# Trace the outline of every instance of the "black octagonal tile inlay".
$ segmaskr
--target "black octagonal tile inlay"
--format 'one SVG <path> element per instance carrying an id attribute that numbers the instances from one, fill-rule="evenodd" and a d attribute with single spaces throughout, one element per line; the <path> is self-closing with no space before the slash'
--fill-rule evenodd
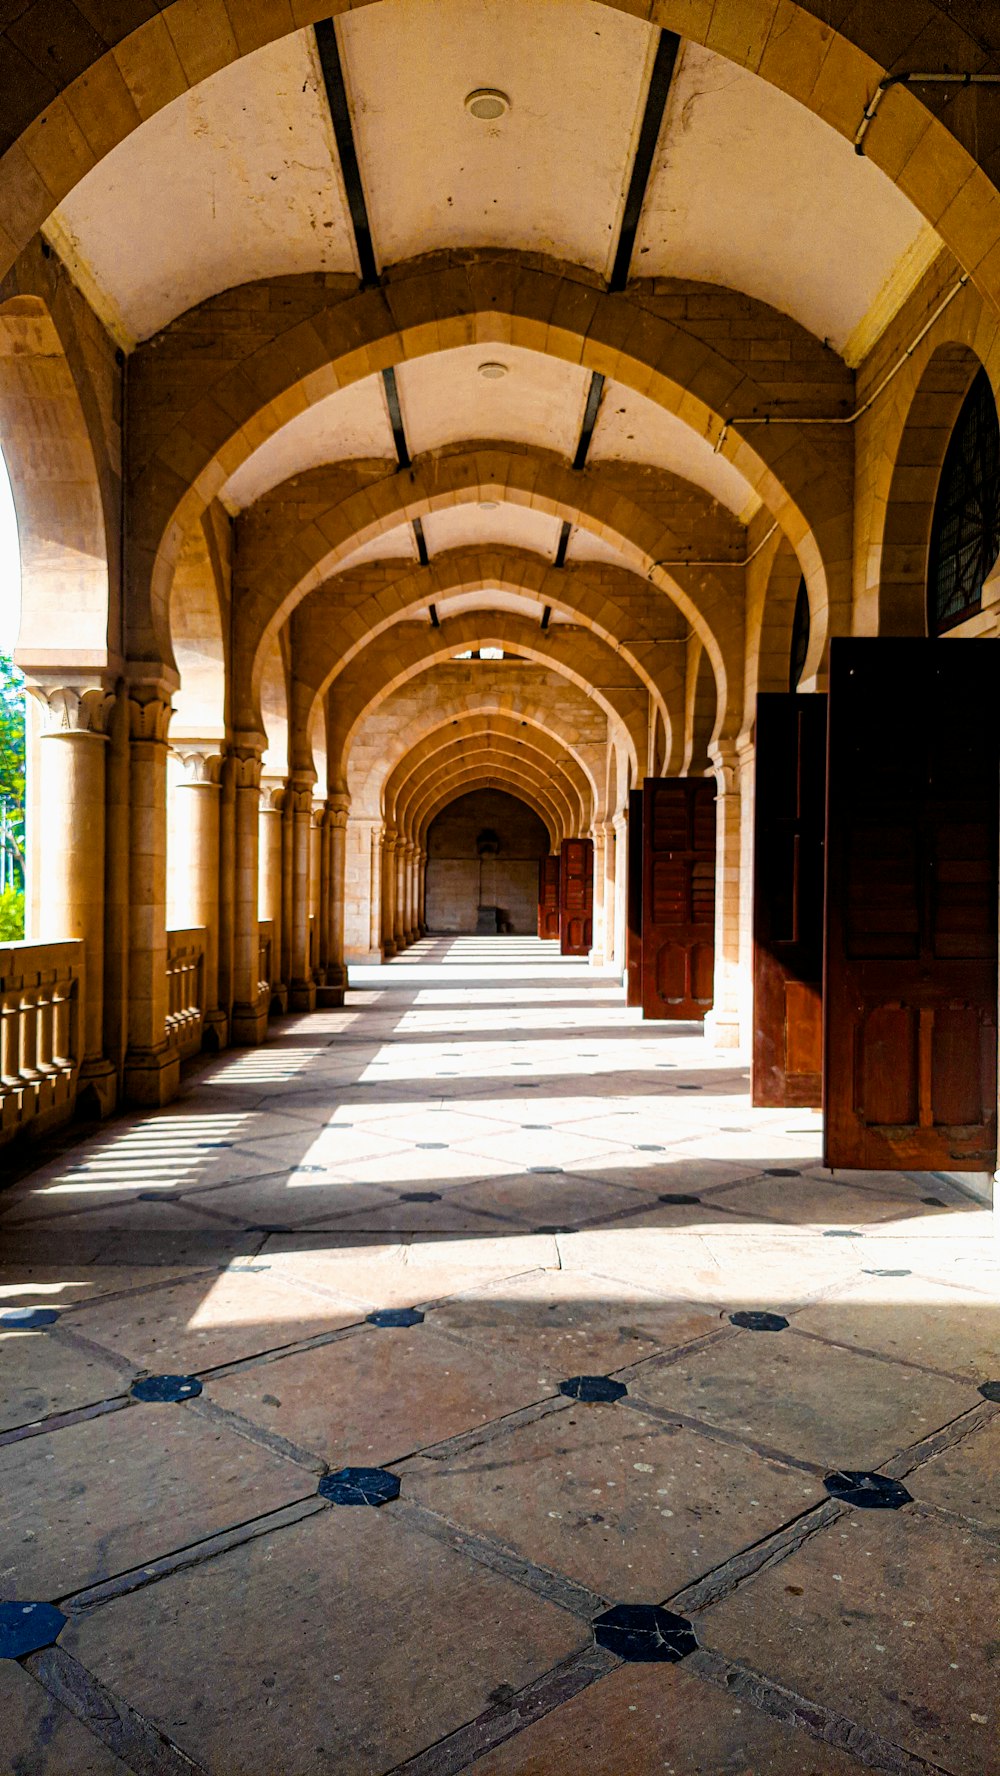
<path id="1" fill-rule="evenodd" d="M 563 1168 L 559 1166 L 533 1166 L 527 1168 L 528 1173 L 532 1175 L 547 1175 L 562 1174 Z"/>
<path id="2" fill-rule="evenodd" d="M 762 1175 L 770 1177 L 801 1177 L 801 1171 L 794 1168 L 779 1168 L 767 1168 Z"/>
<path id="3" fill-rule="evenodd" d="M 658 1605 L 638 1604 L 616 1604 L 595 1618 L 592 1625 L 596 1643 L 626 1662 L 678 1662 L 696 1650 L 698 1644 L 691 1621 Z"/>
<path id="4" fill-rule="evenodd" d="M 943 1208 L 948 1205 L 942 1200 L 934 1196 L 925 1196 L 920 1198 L 920 1202 L 927 1206 L 932 1206 L 938 1208 Z"/>
<path id="5" fill-rule="evenodd" d="M 9 1601 L 0 1603 L 0 1658 L 13 1660 L 54 1644 L 68 1619 L 64 1613 L 48 1602 Z"/>
<path id="6" fill-rule="evenodd" d="M 420 1150 L 445 1150 L 448 1144 L 444 1142 L 434 1141 L 428 1142 L 419 1142 L 415 1143 L 416 1148 Z"/>
<path id="7" fill-rule="evenodd" d="M 978 1385 L 978 1391 L 984 1399 L 993 1402 L 1000 1403 L 1000 1381 L 990 1380 Z"/>
<path id="8" fill-rule="evenodd" d="M 559 1392 L 568 1397 L 577 1399 L 584 1403 L 611 1402 L 619 1400 L 627 1393 L 627 1386 L 606 1376 L 598 1375 L 582 1375 L 567 1379 L 559 1384 Z"/>
<path id="9" fill-rule="evenodd" d="M 860 1238 L 865 1237 L 858 1229 L 832 1229 L 824 1230 L 823 1237 L 834 1238 Z"/>
<path id="10" fill-rule="evenodd" d="M 430 1191 L 401 1192 L 400 1201 L 424 1203 L 441 1201 L 441 1193 Z"/>
<path id="11" fill-rule="evenodd" d="M 348 1467 L 326 1475 L 319 1481 L 318 1493 L 333 1504 L 350 1506 L 363 1505 L 378 1507 L 397 1498 L 400 1492 L 400 1481 L 395 1475 L 382 1468 Z"/>
<path id="12" fill-rule="evenodd" d="M 862 1274 L 870 1275 L 880 1277 L 904 1277 L 912 1274 L 911 1270 L 903 1268 L 898 1269 L 884 1268 L 872 1268 L 870 1269 L 863 1269 Z"/>
<path id="13" fill-rule="evenodd" d="M 423 1322 L 426 1317 L 423 1312 L 414 1308 L 398 1308 L 392 1309 L 375 1310 L 367 1316 L 367 1321 L 380 1328 L 401 1328 L 410 1327 Z"/>
<path id="14" fill-rule="evenodd" d="M 289 1234 L 293 1231 L 290 1225 L 286 1224 L 247 1224 L 246 1232 L 262 1233 L 268 1235 Z"/>
<path id="15" fill-rule="evenodd" d="M 662 1152 L 666 1150 L 664 1146 L 660 1144 L 644 1143 L 642 1144 L 636 1144 L 634 1149 L 635 1151 L 658 1152 Z"/>
<path id="16" fill-rule="evenodd" d="M 768 1311 L 740 1310 L 728 1316 L 731 1323 L 739 1328 L 760 1332 L 779 1332 L 787 1328 L 789 1323 L 785 1316 Z"/>
<path id="17" fill-rule="evenodd" d="M 132 1384 L 130 1391 L 133 1398 L 144 1403 L 177 1403 L 199 1396 L 202 1391 L 202 1382 L 192 1375 L 163 1374 L 141 1378 Z"/>
<path id="18" fill-rule="evenodd" d="M 668 1204 L 689 1205 L 700 1204 L 702 1200 L 699 1195 L 679 1192 L 659 1194 L 657 1201 Z"/>
<path id="19" fill-rule="evenodd" d="M 865 1509 L 896 1509 L 911 1501 L 912 1496 L 900 1482 L 869 1471 L 840 1470 L 825 1476 L 823 1483 L 829 1494 L 837 1500 Z"/>
<path id="20" fill-rule="evenodd" d="M 11 1329 L 26 1329 L 31 1330 L 54 1324 L 59 1318 L 58 1310 L 47 1308 L 15 1308 L 0 1314 L 0 1327 Z"/>

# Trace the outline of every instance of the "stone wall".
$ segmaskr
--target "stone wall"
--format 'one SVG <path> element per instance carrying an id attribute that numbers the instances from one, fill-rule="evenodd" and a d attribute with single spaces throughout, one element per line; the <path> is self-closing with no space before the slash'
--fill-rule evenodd
<path id="1" fill-rule="evenodd" d="M 500 907 L 505 927 L 516 934 L 534 934 L 537 926 L 538 860 L 549 851 L 548 836 L 541 820 L 523 803 L 505 792 L 485 790 L 459 797 L 436 817 L 428 829 L 428 860 L 426 868 L 426 916 L 429 932 L 475 933 L 480 904 Z M 486 829 L 496 834 L 500 845 L 497 855 L 479 858 L 476 841 Z"/>

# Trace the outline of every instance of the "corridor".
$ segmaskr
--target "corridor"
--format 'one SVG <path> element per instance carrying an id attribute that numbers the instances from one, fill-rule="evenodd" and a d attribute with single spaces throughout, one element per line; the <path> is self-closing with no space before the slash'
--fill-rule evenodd
<path id="1" fill-rule="evenodd" d="M 1000 1429 L 1000 1269 L 988 1211 L 933 1174 L 831 1174 L 820 1167 L 818 1111 L 750 1109 L 746 1071 L 706 1045 L 698 1025 L 640 1022 L 616 978 L 531 937 L 423 939 L 390 965 L 352 968 L 345 1006 L 273 1021 L 263 1045 L 192 1062 L 175 1102 L 21 1154 L 22 1175 L 0 1195 L 4 1377 L 0 1481 L 5 1504 L 0 1593 L 65 1615 L 27 1610 L 20 1661 L 0 1660 L 0 1769 L 4 1776 L 191 1776 L 450 1776 L 707 1776 L 998 1775 L 996 1682 Z"/>

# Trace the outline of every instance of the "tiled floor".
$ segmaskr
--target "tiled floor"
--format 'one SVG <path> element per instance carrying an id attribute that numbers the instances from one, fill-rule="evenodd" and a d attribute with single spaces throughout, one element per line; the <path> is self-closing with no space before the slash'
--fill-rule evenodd
<path id="1" fill-rule="evenodd" d="M 1000 1671 L 1000 1269 L 989 1214 L 934 1177 L 824 1173 L 816 1113 L 751 1111 L 745 1072 L 707 1050 L 695 1027 L 641 1024 L 614 981 L 525 938 L 426 942 L 386 969 L 357 971 L 346 1009 L 283 1022 L 264 1046 L 199 1066 L 170 1111 L 120 1120 L 40 1162 L 0 1197 L 0 1309 L 6 1310 L 0 1443 L 0 1597 L 0 1775 L 281 1776 L 449 1776 L 848 1776 L 861 1771 L 999 1776 L 997 1678 Z M 141 1402 L 130 1390 L 144 1376 L 195 1377 L 177 1401 Z M 882 1475 L 841 1498 L 841 1470 Z M 564 1386 L 578 1377 L 613 1377 L 615 1387 Z"/>

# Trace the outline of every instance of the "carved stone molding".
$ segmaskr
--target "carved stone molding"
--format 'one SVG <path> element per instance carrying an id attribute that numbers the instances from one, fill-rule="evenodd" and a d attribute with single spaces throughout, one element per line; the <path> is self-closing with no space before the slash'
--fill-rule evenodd
<path id="1" fill-rule="evenodd" d="M 284 779 L 270 776 L 262 776 L 260 785 L 262 797 L 261 806 L 263 811 L 281 814 L 285 805 L 286 787 Z"/>
<path id="2" fill-rule="evenodd" d="M 184 744 L 174 748 L 182 764 L 183 772 L 182 787 L 219 787 L 223 760 L 221 745 L 217 749 L 211 742 L 200 746 L 196 744 Z"/>
<path id="3" fill-rule="evenodd" d="M 130 739 L 136 743 L 149 742 L 167 745 L 168 732 L 173 710 L 169 694 L 164 694 L 162 687 L 133 684 L 128 687 L 127 700 Z"/>
<path id="4" fill-rule="evenodd" d="M 327 798 L 325 805 L 327 823 L 332 830 L 345 830 L 348 822 L 350 803 L 350 798 L 345 795 L 335 795 Z"/>
<path id="5" fill-rule="evenodd" d="M 107 739 L 107 721 L 115 701 L 114 694 L 102 685 L 49 684 L 30 680 L 27 687 L 41 708 L 43 716 L 43 734 L 85 734 Z"/>
<path id="6" fill-rule="evenodd" d="M 236 789 L 253 789 L 259 792 L 261 785 L 261 753 L 253 747 L 236 746 L 230 749 L 229 756 L 232 760 L 234 785 Z"/>

